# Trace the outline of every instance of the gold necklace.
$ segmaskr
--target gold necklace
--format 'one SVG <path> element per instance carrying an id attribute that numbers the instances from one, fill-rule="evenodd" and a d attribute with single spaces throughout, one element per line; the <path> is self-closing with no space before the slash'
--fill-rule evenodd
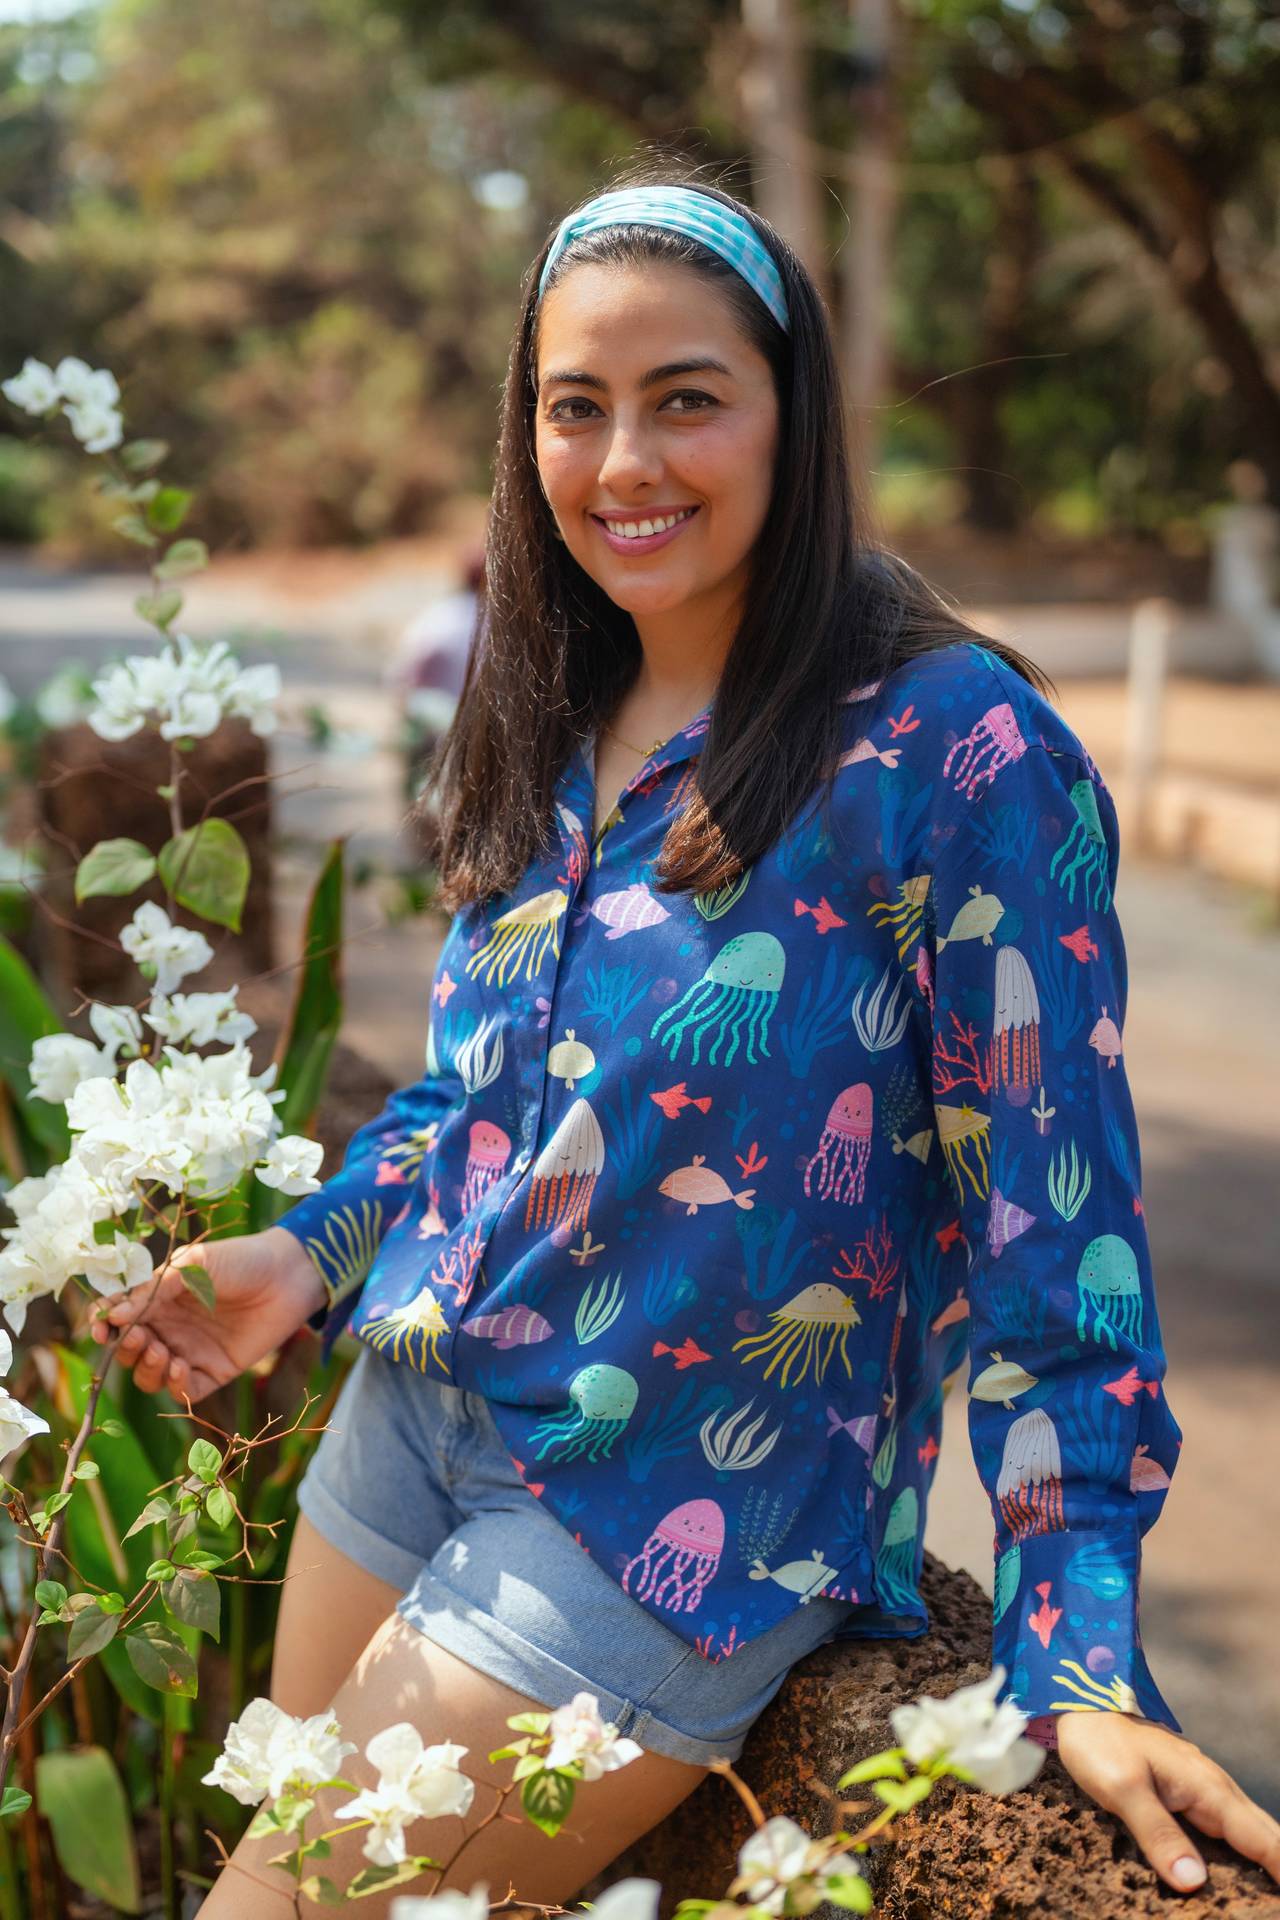
<path id="1" fill-rule="evenodd" d="M 606 733 L 633 752 L 641 755 L 647 759 L 667 743 L 665 738 L 657 740 L 649 748 L 641 748 L 626 740 L 605 723 L 600 723 L 602 731 Z"/>

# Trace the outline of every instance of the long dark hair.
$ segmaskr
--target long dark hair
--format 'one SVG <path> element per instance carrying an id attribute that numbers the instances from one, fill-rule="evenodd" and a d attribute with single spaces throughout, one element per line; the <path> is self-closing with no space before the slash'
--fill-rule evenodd
<path id="1" fill-rule="evenodd" d="M 653 162 L 628 169 L 613 186 L 655 183 L 692 187 L 729 205 L 753 225 L 781 273 L 791 324 L 787 334 L 735 269 L 697 241 L 664 229 L 620 225 L 573 241 L 554 266 L 548 288 L 581 262 L 678 264 L 713 280 L 747 338 L 770 364 L 780 405 L 774 491 L 753 555 L 744 611 L 722 670 L 691 796 L 669 827 L 653 877 L 660 892 L 712 890 L 748 867 L 778 839 L 824 775 L 826 796 L 845 740 L 841 694 L 884 677 L 913 655 L 977 638 L 1044 693 L 1047 676 L 1011 646 L 979 634 L 874 534 L 871 508 L 852 472 L 838 369 L 826 310 L 807 269 L 772 226 L 731 194 L 686 169 Z M 556 537 L 535 460 L 538 281 L 554 229 L 526 274 L 504 389 L 488 530 L 482 631 L 472 654 L 457 713 L 428 770 L 423 804 L 438 796 L 439 902 L 450 911 L 514 888 L 533 858 L 554 844 L 554 791 L 573 745 L 612 714 L 636 675 L 642 651 L 631 615 L 611 601 Z"/>

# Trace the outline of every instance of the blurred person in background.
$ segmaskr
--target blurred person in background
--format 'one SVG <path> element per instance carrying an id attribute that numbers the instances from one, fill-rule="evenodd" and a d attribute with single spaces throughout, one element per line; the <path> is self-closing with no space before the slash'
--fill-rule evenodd
<path id="1" fill-rule="evenodd" d="M 404 629 L 386 673 L 386 684 L 396 699 L 402 723 L 406 797 L 417 801 L 426 767 L 453 719 L 465 677 L 468 660 L 482 618 L 485 554 L 483 545 L 475 545 L 462 556 L 456 588 L 432 600 Z M 424 808 L 415 823 L 420 848 L 425 858 L 433 858 L 434 832 L 428 812 Z"/>

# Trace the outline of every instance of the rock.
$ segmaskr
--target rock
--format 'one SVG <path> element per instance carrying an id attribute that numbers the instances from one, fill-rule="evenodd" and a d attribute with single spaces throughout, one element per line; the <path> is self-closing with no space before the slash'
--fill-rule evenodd
<path id="1" fill-rule="evenodd" d="M 49 873 L 41 891 L 50 911 L 39 914 L 39 941 L 49 972 L 70 1005 L 80 994 L 110 1003 L 137 1002 L 143 987 L 134 964 L 118 945 L 118 934 L 143 899 L 165 900 L 158 883 L 123 898 L 99 897 L 75 904 L 74 865 L 98 840 L 126 837 L 156 852 L 170 836 L 166 808 L 155 790 L 170 779 L 170 746 L 149 728 L 118 744 L 102 740 L 86 723 L 50 730 L 41 740 L 37 793 Z M 203 931 L 216 951 L 213 963 L 189 984 L 200 991 L 223 990 L 272 966 L 270 822 L 268 747 L 242 719 L 227 720 L 181 758 L 188 775 L 182 786 L 184 824 L 193 824 L 209 801 L 209 814 L 231 819 L 250 850 L 251 876 L 239 935 L 179 910 L 177 921 Z"/>
<path id="2" fill-rule="evenodd" d="M 1178 1915 L 1180 1920 L 1280 1920 L 1280 1887 L 1225 1845 L 1189 1828 L 1210 1869 L 1206 1887 L 1193 1895 L 1175 1894 L 1147 1866 L 1122 1823 L 1095 1806 L 1051 1754 L 1031 1788 L 1001 1800 L 955 1783 L 941 1785 L 919 1811 L 893 1824 L 888 1841 L 871 1854 L 879 1920 L 1032 1920 L 1129 1920 L 1130 1916 Z M 990 1672 L 991 1604 L 975 1582 L 926 1554 L 922 1587 L 935 1626 L 921 1639 L 831 1643 L 798 1663 L 749 1736 L 736 1768 L 769 1815 L 784 1813 L 817 1835 L 841 1825 L 825 1790 L 854 1762 L 893 1744 L 889 1710 L 926 1692 L 942 1696 Z M 750 1831 L 750 1820 L 730 1783 L 712 1773 L 674 1812 L 581 1891 L 586 1900 L 628 1874 L 656 1878 L 663 1884 L 663 1920 L 681 1898 L 721 1896 L 734 1875 L 736 1850 Z M 866 1813 L 849 1817 L 850 1830 L 868 1821 Z"/>

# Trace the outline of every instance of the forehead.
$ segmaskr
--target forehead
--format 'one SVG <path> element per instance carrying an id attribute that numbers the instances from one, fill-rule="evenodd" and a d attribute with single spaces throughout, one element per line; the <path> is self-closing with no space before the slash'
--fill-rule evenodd
<path id="1" fill-rule="evenodd" d="M 713 284 L 694 271 L 671 264 L 635 266 L 585 262 L 573 268 L 544 297 L 539 312 L 537 344 L 538 376 L 554 364 L 597 371 L 605 358 L 624 374 L 633 364 L 638 371 L 665 359 L 685 356 L 701 346 L 733 366 L 759 357 L 743 334 L 729 304 Z"/>

